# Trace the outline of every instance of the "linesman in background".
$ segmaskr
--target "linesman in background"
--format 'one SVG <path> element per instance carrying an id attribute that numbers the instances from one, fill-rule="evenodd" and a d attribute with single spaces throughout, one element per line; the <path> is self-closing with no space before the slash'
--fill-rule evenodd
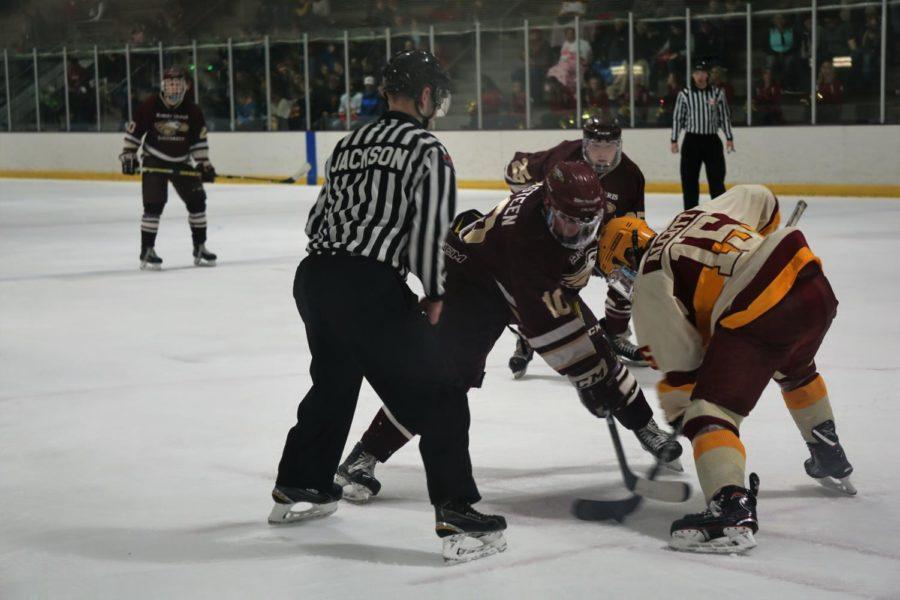
<path id="1" fill-rule="evenodd" d="M 440 351 L 435 326 L 441 318 L 444 268 L 443 241 L 455 212 L 456 194 L 455 171 L 445 147 L 426 129 L 432 118 L 446 112 L 450 82 L 433 55 L 424 51 L 407 51 L 393 57 L 383 73 L 389 109 L 381 118 L 340 140 L 325 166 L 326 181 L 307 221 L 308 255 L 297 268 L 293 297 L 305 325 L 311 356 L 312 387 L 299 405 L 296 424 L 288 433 L 278 471 L 269 522 L 278 526 L 332 513 L 343 493 L 334 478 L 353 418 L 363 377 L 368 381 L 384 403 L 386 412 L 401 426 L 421 434 L 420 449 L 426 473 L 429 497 L 435 508 L 437 534 L 444 539 L 444 556 L 448 561 L 470 560 L 505 549 L 503 517 L 481 514 L 470 506 L 481 499 L 473 478 L 468 446 L 469 414 L 464 395 L 451 393 L 459 377 Z M 420 302 L 404 281 L 410 271 L 419 277 L 426 295 Z M 473 554 L 460 546 L 467 535 L 490 542 Z"/>
<path id="2" fill-rule="evenodd" d="M 187 207 L 193 245 L 194 264 L 198 266 L 215 266 L 217 256 L 205 248 L 207 232 L 206 197 L 203 182 L 214 182 L 215 170 L 209 160 L 206 124 L 201 108 L 186 96 L 189 88 L 184 71 L 178 67 L 171 67 L 163 73 L 161 92 L 157 95 L 149 97 L 136 111 L 133 121 L 127 124 L 123 151 L 120 157 L 123 175 L 135 175 L 139 167 L 137 153 L 142 146 L 142 192 L 144 210 L 141 223 L 140 269 L 161 270 L 163 260 L 155 253 L 155 244 L 161 216 L 168 197 L 169 181 Z M 190 167 L 191 158 L 196 163 L 196 170 Z"/>
<path id="3" fill-rule="evenodd" d="M 693 85 L 685 88 L 678 94 L 674 110 L 671 138 L 671 153 L 678 153 L 678 138 L 681 131 L 685 131 L 681 152 L 680 171 L 685 211 L 694 207 L 699 203 L 699 179 L 701 164 L 705 165 L 711 199 L 725 193 L 726 164 L 721 140 L 717 130 L 722 129 L 726 138 L 726 146 L 729 153 L 734 151 L 730 112 L 724 91 L 710 83 L 709 64 L 706 60 L 700 60 L 695 63 L 692 73 Z"/>

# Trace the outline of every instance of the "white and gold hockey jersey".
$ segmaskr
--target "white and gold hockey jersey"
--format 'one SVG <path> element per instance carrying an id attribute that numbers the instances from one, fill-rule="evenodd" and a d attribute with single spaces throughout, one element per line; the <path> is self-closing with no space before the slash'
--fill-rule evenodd
<path id="1" fill-rule="evenodd" d="M 651 365 L 668 375 L 690 374 L 701 366 L 707 344 L 716 327 L 738 328 L 752 321 L 777 304 L 790 289 L 800 271 L 808 264 L 819 261 L 811 252 L 802 233 L 793 227 L 777 230 L 780 220 L 778 200 L 768 188 L 758 185 L 739 185 L 713 200 L 680 214 L 652 240 L 642 259 L 634 286 L 633 315 L 636 338 Z M 677 376 L 675 380 L 690 381 Z"/>

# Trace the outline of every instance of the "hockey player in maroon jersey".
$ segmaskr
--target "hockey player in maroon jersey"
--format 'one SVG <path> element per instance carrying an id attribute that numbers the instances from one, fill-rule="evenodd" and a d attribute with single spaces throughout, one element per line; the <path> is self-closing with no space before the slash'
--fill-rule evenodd
<path id="1" fill-rule="evenodd" d="M 814 358 L 836 314 L 837 301 L 819 259 L 812 253 L 802 232 L 794 227 L 777 228 L 780 220 L 777 198 L 763 185 L 739 185 L 712 200 L 678 215 L 658 236 L 642 221 L 625 217 L 608 222 L 600 240 L 600 271 L 622 284 L 633 282 L 634 327 L 638 340 L 654 367 L 665 373 L 657 389 L 669 422 L 683 420 L 683 432 L 692 442 L 697 472 L 709 509 L 680 518 L 671 525 L 671 548 L 695 552 L 741 552 L 756 546 L 758 477 L 752 473 L 745 484 L 746 451 L 739 435 L 742 420 L 748 416 L 771 379 L 780 385 L 783 399 L 811 453 L 804 470 L 824 486 L 852 495 L 857 492 L 848 479 L 853 470 L 838 440 L 833 412 L 822 376 L 818 372 Z"/>
<path id="2" fill-rule="evenodd" d="M 543 182 L 513 194 L 484 216 L 472 210 L 458 216 L 443 245 L 447 269 L 443 313 L 437 326 L 443 354 L 454 364 L 459 376 L 458 394 L 466 395 L 469 388 L 482 386 L 486 357 L 505 328 L 513 322 L 545 361 L 572 383 L 585 407 L 596 416 L 605 417 L 608 411 L 636 435 L 643 448 L 660 461 L 679 468 L 680 445 L 658 427 L 636 379 L 617 358 L 593 314 L 579 295 L 595 267 L 598 231 L 606 213 L 599 177 L 589 165 L 581 161 L 555 164 Z M 374 475 L 375 461 L 385 461 L 414 435 L 387 410 L 382 408 L 363 437 L 337 471 L 336 482 L 343 486 L 346 500 L 365 501 L 381 487 Z"/>
<path id="3" fill-rule="evenodd" d="M 142 147 L 142 190 L 144 211 L 141 223 L 140 269 L 160 270 L 163 262 L 154 249 L 160 218 L 167 200 L 169 181 L 187 207 L 192 238 L 194 264 L 198 266 L 215 266 L 216 255 L 208 251 L 205 246 L 207 232 L 206 199 L 203 182 L 214 182 L 215 170 L 209 161 L 206 123 L 202 111 L 187 95 L 188 86 L 184 71 L 177 67 L 170 67 L 163 76 L 161 93 L 149 98 L 138 107 L 133 120 L 127 124 L 123 151 L 119 157 L 122 164 L 122 172 L 127 175 L 134 175 L 139 169 L 137 155 L 138 149 Z M 196 163 L 196 171 L 192 170 L 189 163 L 191 159 Z"/>
<path id="4" fill-rule="evenodd" d="M 606 206 L 607 218 L 630 216 L 644 219 L 644 202 L 645 179 L 640 169 L 622 150 L 621 128 L 615 124 L 610 124 L 597 117 L 592 117 L 584 123 L 582 139 L 565 141 L 550 149 L 533 153 L 517 152 L 507 167 L 505 179 L 511 190 L 516 191 L 543 179 L 555 165 L 562 161 L 588 161 L 601 178 Z M 609 338 L 617 354 L 628 363 L 637 366 L 647 366 L 637 348 L 629 339 L 630 303 L 611 288 L 608 292 L 605 308 L 605 318 L 601 320 L 601 326 Z M 520 334 L 515 352 L 508 364 L 515 378 L 523 377 L 533 356 L 533 350 Z"/>

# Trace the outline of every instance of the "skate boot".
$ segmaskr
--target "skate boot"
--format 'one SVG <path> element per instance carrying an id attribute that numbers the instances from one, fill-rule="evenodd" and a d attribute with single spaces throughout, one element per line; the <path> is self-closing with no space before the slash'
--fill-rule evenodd
<path id="1" fill-rule="evenodd" d="M 146 247 L 142 249 L 140 257 L 140 270 L 154 270 L 158 271 L 161 270 L 162 260 L 155 252 L 154 247 Z"/>
<path id="2" fill-rule="evenodd" d="M 607 339 L 618 357 L 626 364 L 630 366 L 645 367 L 649 364 L 640 352 L 638 347 L 630 339 L 630 329 L 620 334 L 616 335 L 608 333 L 605 328 L 605 319 L 601 319 L 601 327 Z"/>
<path id="3" fill-rule="evenodd" d="M 309 488 L 299 488 L 276 485 L 272 492 L 272 496 L 275 504 L 268 518 L 269 525 L 280 525 L 297 523 L 314 518 L 327 516 L 334 512 L 341 497 L 341 488 L 336 485 L 332 485 L 331 489 L 323 491 Z"/>
<path id="4" fill-rule="evenodd" d="M 708 509 L 700 513 L 690 514 L 674 522 L 671 527 L 670 547 L 679 551 L 703 553 L 742 553 L 756 546 L 754 535 L 758 530 L 756 503 L 759 481 L 758 476 L 754 472 L 750 476 L 750 489 L 732 485 L 720 489 L 711 500 Z"/>
<path id="5" fill-rule="evenodd" d="M 509 360 L 509 367 L 512 372 L 514 379 L 519 379 L 523 377 L 527 371 L 528 365 L 533 358 L 534 352 L 524 337 L 518 335 L 515 352 Z"/>
<path id="6" fill-rule="evenodd" d="M 652 417 L 645 426 L 633 432 L 644 450 L 652 454 L 662 466 L 677 472 L 684 472 L 680 459 L 682 452 L 681 444 L 658 426 Z"/>
<path id="7" fill-rule="evenodd" d="M 850 495 L 854 495 L 858 492 L 851 482 L 849 477 L 853 470 L 852 465 L 848 462 L 835 430 L 835 425 L 832 420 L 828 420 L 812 429 L 812 436 L 820 441 L 807 444 L 811 457 L 805 461 L 804 465 L 807 473 L 823 486 L 829 489 Z"/>
<path id="8" fill-rule="evenodd" d="M 443 541 L 442 553 L 446 563 L 453 564 L 471 561 L 505 551 L 507 546 L 503 533 L 507 525 L 504 517 L 497 515 L 485 515 L 474 509 L 469 503 L 462 501 L 450 501 L 435 507 L 436 533 Z"/>
<path id="9" fill-rule="evenodd" d="M 361 443 L 357 443 L 345 460 L 338 468 L 334 481 L 343 491 L 343 499 L 356 503 L 365 503 L 373 496 L 377 495 L 382 485 L 373 475 L 377 460 L 373 455 L 365 451 Z"/>
<path id="10" fill-rule="evenodd" d="M 193 255 L 195 266 L 215 266 L 216 262 L 217 256 L 206 249 L 205 244 L 194 245 Z"/>

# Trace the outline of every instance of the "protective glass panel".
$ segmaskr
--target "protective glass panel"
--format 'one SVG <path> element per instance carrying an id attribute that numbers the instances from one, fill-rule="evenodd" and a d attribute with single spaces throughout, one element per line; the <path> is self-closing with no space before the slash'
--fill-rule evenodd
<path id="1" fill-rule="evenodd" d="M 684 20 L 679 17 L 658 17 L 644 18 L 645 14 L 653 14 L 657 11 L 649 11 L 644 13 L 635 13 L 634 32 L 635 77 L 636 97 L 640 90 L 640 83 L 647 88 L 646 104 L 648 104 L 644 118 L 636 118 L 636 127 L 670 127 L 677 94 L 685 85 L 686 55 Z"/>
<path id="2" fill-rule="evenodd" d="M 273 130 L 305 130 L 307 126 L 306 121 L 303 48 L 302 42 L 272 42 L 270 49 L 272 113 L 274 121 Z"/>
<path id="3" fill-rule="evenodd" d="M 12 114 L 12 131 L 37 131 L 37 126 L 36 118 L 33 57 L 29 54 L 14 54 L 10 53 L 9 58 L 11 106 Z"/>
<path id="4" fill-rule="evenodd" d="M 158 48 L 131 48 L 130 55 L 131 81 L 132 92 L 131 99 L 133 114 L 140 105 L 150 97 L 159 94 L 161 73 L 159 67 L 159 59 Z"/>
<path id="5" fill-rule="evenodd" d="M 197 52 L 197 76 L 198 82 L 199 104 L 203 112 L 209 131 L 230 131 L 229 76 L 227 46 L 211 47 L 199 46 Z"/>
<path id="6" fill-rule="evenodd" d="M 71 131 L 97 131 L 97 114 L 95 86 L 94 56 L 92 51 L 69 51 L 68 56 L 68 71 L 69 107 Z"/>
<path id="7" fill-rule="evenodd" d="M 461 32 L 439 31 L 436 26 L 435 37 L 435 53 L 441 65 L 450 74 L 452 93 L 452 98 L 449 113 L 445 116 L 436 120 L 434 128 L 444 130 L 477 129 L 476 81 L 475 36 L 474 31 Z"/>
<path id="8" fill-rule="evenodd" d="M 352 130 L 375 120 L 387 109 L 379 88 L 381 75 L 386 59 L 386 41 L 382 31 L 381 35 L 360 34 L 351 34 L 349 45 L 351 97 L 349 102 L 350 124 Z M 340 111 L 341 119 L 345 121 L 348 108 L 345 95 L 342 95 Z"/>
<path id="9" fill-rule="evenodd" d="M 263 43 L 235 43 L 233 48 L 235 105 L 235 128 L 239 131 L 261 131 L 266 130 L 266 124 L 267 113 L 265 83 L 265 61 Z"/>
<path id="10" fill-rule="evenodd" d="M 7 94 L 7 79 L 6 66 L 4 61 L 0 61 L 0 83 L 0 110 L 0 131 L 9 131 L 9 125 L 8 112 L 9 104 L 9 98 Z"/>
<path id="11" fill-rule="evenodd" d="M 724 91 L 731 114 L 732 124 L 746 124 L 747 117 L 746 42 L 747 38 L 746 23 L 746 13 L 736 14 L 731 13 L 709 12 L 705 9 L 692 14 L 691 25 L 691 57 L 693 62 L 704 58 L 711 66 L 710 81 Z"/>
<path id="12" fill-rule="evenodd" d="M 874 6 L 851 8 L 841 6 L 820 8 L 817 15 L 819 31 L 816 55 L 817 73 L 816 81 L 817 123 L 830 124 L 877 123 L 880 117 L 881 8 Z"/>
<path id="13" fill-rule="evenodd" d="M 123 131 L 128 119 L 128 89 L 126 75 L 126 62 L 124 50 L 121 52 L 101 51 L 99 55 L 100 79 L 101 131 Z"/>
<path id="14" fill-rule="evenodd" d="M 809 112 L 811 20 L 810 11 L 792 12 L 786 11 L 752 17 L 752 35 L 754 54 L 753 114 L 752 125 L 806 124 L 810 122 Z"/>
<path id="15" fill-rule="evenodd" d="M 343 40 L 309 40 L 310 66 L 310 93 L 312 128 L 316 130 L 345 130 L 345 124 L 340 118 L 340 103 L 341 97 L 345 92 L 343 46 Z"/>
<path id="16" fill-rule="evenodd" d="M 496 24 L 483 27 L 481 35 L 482 71 L 481 92 L 483 129 L 523 129 L 525 125 L 525 104 L 526 100 L 524 74 L 524 33 L 523 22 L 516 25 L 507 23 L 506 27 Z"/>
<path id="17" fill-rule="evenodd" d="M 585 22 L 582 28 L 582 38 L 589 43 L 590 53 L 587 57 L 582 86 L 582 121 L 595 115 L 609 122 L 616 120 L 624 127 L 630 125 L 630 88 L 628 74 L 628 24 L 627 17 L 617 16 L 602 20 Z M 643 71 L 643 67 L 637 69 L 638 76 L 635 80 L 635 108 L 637 121 L 644 121 L 648 107 L 646 80 L 641 78 Z"/>
<path id="18" fill-rule="evenodd" d="M 575 46 L 573 22 L 567 22 L 563 25 L 556 23 L 549 25 L 541 23 L 531 27 L 529 31 L 529 47 L 532 96 L 532 129 L 560 129 L 574 126 L 576 102 L 574 92 L 575 70 L 573 54 Z"/>
<path id="19" fill-rule="evenodd" d="M 65 112 L 64 71 L 62 55 L 57 53 L 43 55 L 39 53 L 38 58 L 38 79 L 40 103 L 40 109 L 41 131 L 65 131 L 66 127 Z"/>

